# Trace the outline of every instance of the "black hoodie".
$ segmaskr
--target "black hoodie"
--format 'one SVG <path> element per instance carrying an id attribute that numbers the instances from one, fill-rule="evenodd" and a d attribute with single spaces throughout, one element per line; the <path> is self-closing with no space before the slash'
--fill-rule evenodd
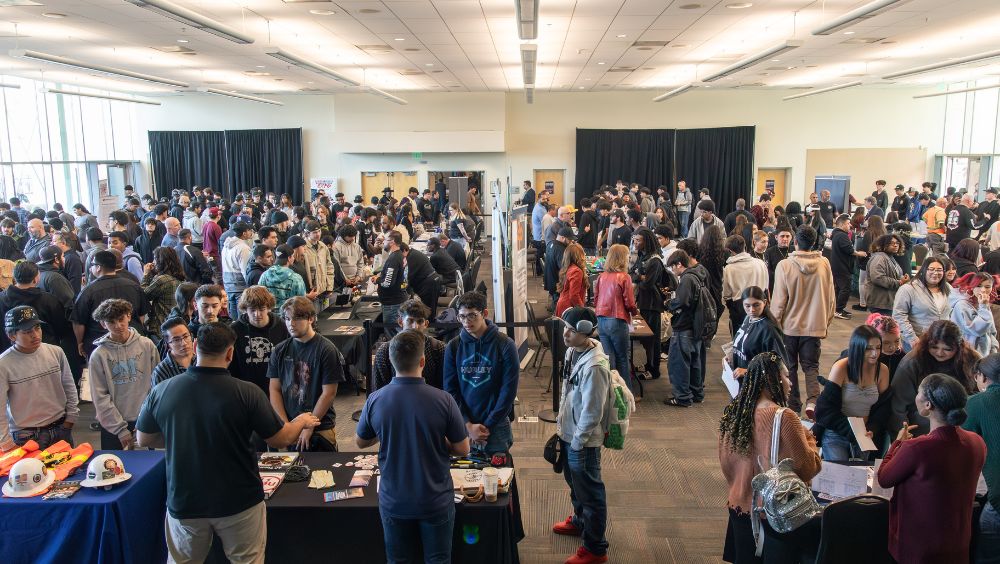
<path id="1" fill-rule="evenodd" d="M 257 385 L 268 395 L 269 379 L 267 373 L 272 351 L 277 344 L 289 338 L 286 326 L 276 315 L 269 315 L 269 324 L 264 328 L 256 328 L 249 322 L 247 314 L 241 314 L 238 320 L 231 325 L 237 337 L 235 344 L 234 358 L 229 367 L 230 373 L 237 378 Z"/>
<path id="2" fill-rule="evenodd" d="M 694 329 L 694 316 L 701 287 L 708 283 L 708 272 L 704 266 L 699 263 L 683 272 L 679 278 L 678 287 L 674 296 L 667 306 L 672 313 L 671 324 L 674 331 L 689 330 Z"/>

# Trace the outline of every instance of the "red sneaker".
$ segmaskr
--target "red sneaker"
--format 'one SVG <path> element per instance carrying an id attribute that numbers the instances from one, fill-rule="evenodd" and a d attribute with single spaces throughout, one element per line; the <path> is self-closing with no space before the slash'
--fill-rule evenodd
<path id="1" fill-rule="evenodd" d="M 585 547 L 580 547 L 575 555 L 567 559 L 564 564 L 594 564 L 603 563 L 608 561 L 607 555 L 596 555 L 590 552 Z"/>
<path id="2" fill-rule="evenodd" d="M 566 520 L 562 522 L 558 522 L 553 525 L 552 530 L 556 534 L 572 536 L 578 536 L 582 535 L 582 530 L 573 524 L 573 517 L 571 516 L 566 518 Z"/>

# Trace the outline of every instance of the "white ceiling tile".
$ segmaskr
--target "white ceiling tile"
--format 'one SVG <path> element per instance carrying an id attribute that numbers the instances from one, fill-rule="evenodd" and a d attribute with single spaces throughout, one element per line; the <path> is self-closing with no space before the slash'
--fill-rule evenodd
<path id="1" fill-rule="evenodd" d="M 446 33 L 450 31 L 444 21 L 439 18 L 434 19 L 410 19 L 405 22 L 408 28 L 415 33 L 421 34 L 421 39 L 425 33 Z"/>
<path id="2" fill-rule="evenodd" d="M 634 16 L 658 16 L 664 11 L 671 2 L 670 0 L 626 0 L 621 9 L 620 14 Z"/>

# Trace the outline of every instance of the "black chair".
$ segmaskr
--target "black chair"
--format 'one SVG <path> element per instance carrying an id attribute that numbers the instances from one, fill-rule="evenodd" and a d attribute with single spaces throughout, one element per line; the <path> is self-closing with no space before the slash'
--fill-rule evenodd
<path id="1" fill-rule="evenodd" d="M 821 538 L 816 560 L 816 564 L 837 564 L 863 562 L 869 564 L 892 563 L 893 559 L 888 551 L 889 501 L 881 496 L 866 494 L 851 497 L 832 503 L 825 508 L 823 513 Z"/>
<path id="2" fill-rule="evenodd" d="M 474 285 L 477 280 L 480 270 L 482 261 L 481 257 L 477 257 L 470 266 L 469 270 L 471 271 L 471 279 Z"/>
<path id="3" fill-rule="evenodd" d="M 537 378 L 543 363 L 543 359 L 546 353 L 552 351 L 548 337 L 548 333 L 538 326 L 532 326 L 531 330 L 538 345 L 534 357 L 528 367 L 534 366 L 536 369 L 535 377 Z M 536 323 L 537 319 L 530 301 L 526 305 L 528 323 Z"/>

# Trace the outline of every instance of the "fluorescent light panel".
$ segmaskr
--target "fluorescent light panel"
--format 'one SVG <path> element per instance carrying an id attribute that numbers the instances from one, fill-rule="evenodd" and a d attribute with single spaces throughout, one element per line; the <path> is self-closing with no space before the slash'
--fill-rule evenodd
<path id="1" fill-rule="evenodd" d="M 813 31 L 812 35 L 829 35 L 884 13 L 910 1 L 911 0 L 877 0 L 848 13 Z"/>
<path id="2" fill-rule="evenodd" d="M 284 104 L 278 101 L 260 97 L 228 91 L 212 88 L 203 87 L 198 89 L 198 91 L 206 93 L 234 98 L 268 104 L 283 106 Z"/>
<path id="3" fill-rule="evenodd" d="M 407 105 L 408 103 L 406 100 L 396 96 L 372 86 L 365 87 L 365 91 L 376 95 L 388 101 L 401 105 Z"/>
<path id="4" fill-rule="evenodd" d="M 55 88 L 44 88 L 43 92 L 51 94 L 56 94 L 103 99 L 159 106 L 161 103 L 153 100 L 137 98 L 133 98 L 122 95 L 118 95 L 94 93 L 67 90 Z"/>
<path id="5" fill-rule="evenodd" d="M 677 96 L 697 87 L 697 84 L 688 84 L 679 87 L 653 98 L 653 102 L 660 102 L 673 97 Z"/>
<path id="6" fill-rule="evenodd" d="M 516 19 L 519 37 L 522 40 L 533 40 L 537 38 L 538 34 L 538 20 L 539 0 L 514 0 L 516 7 Z"/>
<path id="7" fill-rule="evenodd" d="M 965 93 L 984 90 L 1000 88 L 1000 84 L 993 84 L 995 85 L 982 86 L 948 91 L 944 91 L 927 94 L 917 95 L 913 96 L 914 99 L 928 98 L 956 94 Z"/>
<path id="8" fill-rule="evenodd" d="M 136 6 L 144 8 L 159 14 L 165 17 L 238 44 L 250 44 L 254 42 L 253 38 L 223 24 L 188 9 L 163 0 L 124 0 Z"/>
<path id="9" fill-rule="evenodd" d="M 0 83 L 0 88 L 19 89 L 21 88 L 21 86 L 17 84 L 5 83 Z"/>
<path id="10" fill-rule="evenodd" d="M 888 74 L 883 76 L 884 79 L 892 79 L 907 78 L 950 68 L 967 65 L 1000 57 L 1000 50 L 981 53 L 961 58 L 923 66 Z"/>
<path id="11" fill-rule="evenodd" d="M 763 52 L 748 58 L 742 60 L 722 70 L 712 74 L 701 80 L 704 82 L 712 82 L 744 70 L 769 59 L 782 55 L 803 45 L 803 41 L 798 41 L 792 40 L 768 49 Z"/>
<path id="12" fill-rule="evenodd" d="M 348 86 L 359 86 L 359 83 L 349 78 L 319 64 L 307 60 L 300 57 L 277 48 L 269 48 L 264 51 L 272 57 L 284 62 L 334 80 Z"/>
<path id="13" fill-rule="evenodd" d="M 536 76 L 537 50 L 537 46 L 532 44 L 525 44 L 520 47 L 522 66 L 522 77 L 524 85 L 534 84 Z"/>
<path id="14" fill-rule="evenodd" d="M 99 73 L 118 78 L 127 78 L 165 86 L 185 88 L 190 87 L 187 83 L 121 69 L 88 63 L 64 57 L 28 50 L 11 50 L 7 53 L 12 57 L 38 62 L 43 62 L 68 67 L 73 69 Z"/>
<path id="15" fill-rule="evenodd" d="M 856 81 L 848 83 L 812 90 L 782 98 L 786 101 L 830 92 L 843 89 L 850 88 L 862 85 L 862 81 Z"/>

